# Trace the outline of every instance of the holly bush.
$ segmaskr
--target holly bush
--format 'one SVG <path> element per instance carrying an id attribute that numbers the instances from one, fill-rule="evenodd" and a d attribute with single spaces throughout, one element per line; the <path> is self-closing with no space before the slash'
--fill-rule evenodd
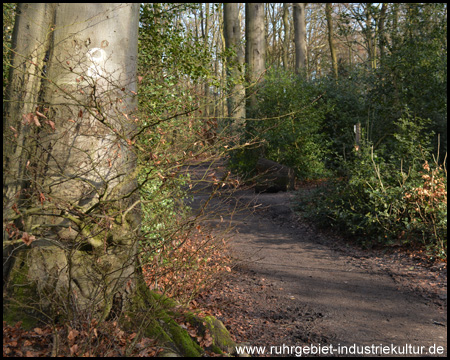
<path id="1" fill-rule="evenodd" d="M 430 150 L 426 145 L 434 133 L 424 134 L 424 129 L 429 121 L 413 117 L 406 111 L 395 124 L 397 128 L 388 151 L 383 146 L 376 150 L 370 142 L 364 141 L 357 153 L 355 149 L 353 159 L 343 163 L 347 170 L 347 177 L 329 182 L 327 186 L 319 188 L 316 192 L 302 208 L 307 218 L 312 219 L 320 225 L 334 227 L 356 237 L 363 245 L 370 246 L 378 244 L 387 245 L 424 245 L 435 256 L 446 257 L 447 243 L 447 175 L 445 166 L 439 164 L 437 160 L 433 160 L 434 165 L 430 167 L 429 160 L 432 156 Z"/>

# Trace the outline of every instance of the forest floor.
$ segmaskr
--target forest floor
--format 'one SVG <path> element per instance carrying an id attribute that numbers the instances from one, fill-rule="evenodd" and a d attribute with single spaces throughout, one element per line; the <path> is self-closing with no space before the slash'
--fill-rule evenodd
<path id="1" fill-rule="evenodd" d="M 195 299 L 199 306 L 207 309 L 225 324 L 240 345 L 266 347 L 264 353 L 257 353 L 255 348 L 247 348 L 248 353 L 255 351 L 251 356 L 298 356 L 300 351 L 321 351 L 323 355 L 345 356 L 345 351 L 362 350 L 368 355 L 379 355 L 383 349 L 386 356 L 409 355 L 436 356 L 447 354 L 447 263 L 429 263 L 420 252 L 408 252 L 399 248 L 391 249 L 364 249 L 346 240 L 340 235 L 315 229 L 292 210 L 294 197 L 309 189 L 301 188 L 294 192 L 264 193 L 256 195 L 251 188 L 234 190 L 226 186 L 211 200 L 209 195 L 214 186 L 208 184 L 207 179 L 221 176 L 225 170 L 222 163 L 193 165 L 189 171 L 199 180 L 191 206 L 198 209 L 208 201 L 203 222 L 216 236 L 225 236 L 228 240 L 234 260 L 234 269 L 213 288 Z M 439 350 L 444 349 L 441 354 L 431 352 Z"/>
<path id="2" fill-rule="evenodd" d="M 202 213 L 202 229 L 227 240 L 233 261 L 232 272 L 226 272 L 214 287 L 200 293 L 191 304 L 193 308 L 215 316 L 224 323 L 238 344 L 252 356 L 301 356 L 307 356 L 307 351 L 315 352 L 308 356 L 348 356 L 344 351 L 363 351 L 363 355 L 376 356 L 384 349 L 386 356 L 447 356 L 447 263 L 430 263 L 422 253 L 399 248 L 383 249 L 363 249 L 340 235 L 316 229 L 292 210 L 296 200 L 311 189 L 301 184 L 296 192 L 263 193 L 256 195 L 252 189 L 241 185 L 234 187 L 232 181 L 224 187 L 219 180 L 226 172 L 223 163 L 196 162 L 188 169 L 194 181 L 190 205 Z M 58 350 L 56 333 L 65 333 L 63 329 L 57 331 L 50 325 L 28 331 L 22 330 L 20 322 L 13 326 L 8 326 L 3 322 L 3 356 L 52 356 L 58 354 L 88 354 L 100 352 L 107 356 L 122 356 L 135 335 L 126 333 L 114 322 L 104 322 L 92 340 L 84 330 L 67 329 L 69 342 Z M 144 356 L 156 356 L 161 349 L 158 345 L 146 344 L 147 338 L 136 344 L 144 348 L 135 353 Z M 215 197 L 210 197 L 213 189 L 218 190 Z"/>

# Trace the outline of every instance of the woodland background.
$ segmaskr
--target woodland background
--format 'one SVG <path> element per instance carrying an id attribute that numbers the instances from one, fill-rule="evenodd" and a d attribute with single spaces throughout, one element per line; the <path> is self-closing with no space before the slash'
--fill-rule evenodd
<path id="1" fill-rule="evenodd" d="M 305 218 L 319 226 L 336 229 L 366 246 L 402 246 L 425 251 L 431 259 L 447 259 L 447 5 L 443 3 L 323 3 L 207 4 L 150 3 L 141 5 L 139 15 L 137 117 L 139 121 L 133 144 L 139 170 L 137 178 L 142 214 L 139 256 L 149 286 L 188 304 L 196 293 L 212 283 L 213 275 L 230 270 L 220 243 L 201 231 L 198 219 L 183 201 L 192 185 L 190 178 L 181 168 L 194 160 L 226 159 L 230 170 L 240 175 L 242 183 L 252 183 L 256 161 L 261 157 L 292 167 L 300 184 L 316 185 L 316 190 L 298 199 L 297 209 Z M 9 81 L 12 37 L 17 6 L 7 2 L 3 7 L 3 87 L 4 111 Z M 4 233 L 27 244 L 31 236 L 15 217 L 11 223 L 5 218 Z M 43 207 L 49 196 L 36 187 L 33 195 Z M 12 140 L 15 133 L 6 134 L 4 120 L 4 141 Z M 212 178 L 214 186 L 227 180 Z M 46 69 L 42 66 L 42 78 L 46 79 Z"/>

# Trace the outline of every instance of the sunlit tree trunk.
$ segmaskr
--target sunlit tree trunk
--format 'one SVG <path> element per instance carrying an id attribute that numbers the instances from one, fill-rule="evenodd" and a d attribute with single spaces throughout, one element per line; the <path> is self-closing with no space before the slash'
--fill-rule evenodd
<path id="1" fill-rule="evenodd" d="M 334 77 L 337 81 L 338 77 L 338 68 L 336 52 L 334 43 L 333 38 L 334 35 L 332 17 L 332 4 L 330 3 L 326 3 L 326 7 L 325 10 L 327 22 L 328 30 L 328 39 L 331 57 Z"/>
<path id="2" fill-rule="evenodd" d="M 235 123 L 242 123 L 245 118 L 245 105 L 244 101 L 245 93 L 245 89 L 242 80 L 242 74 L 244 62 L 244 56 L 241 44 L 241 30 L 239 18 L 239 9 L 237 3 L 224 3 L 224 33 L 226 49 L 234 51 L 235 56 L 229 56 L 227 60 L 227 77 L 229 89 L 229 95 L 227 101 L 229 116 L 235 120 Z"/>
<path id="3" fill-rule="evenodd" d="M 289 4 L 284 2 L 283 7 L 283 21 L 284 29 L 283 50 L 283 65 L 285 70 L 289 69 L 288 68 L 288 60 L 289 52 L 290 36 L 289 15 Z"/>
<path id="4" fill-rule="evenodd" d="M 134 130 L 133 114 L 135 110 L 137 47 L 139 4 L 103 4 L 79 3 L 33 4 L 19 4 L 13 42 L 14 57 L 4 119 L 4 231 L 3 242 L 4 276 L 9 303 L 9 315 L 14 318 L 14 310 L 21 309 L 36 317 L 89 312 L 100 314 L 105 319 L 114 307 L 121 308 L 129 298 L 135 283 L 137 238 L 140 226 L 139 202 L 136 179 L 136 161 L 131 140 Z"/>
<path id="5" fill-rule="evenodd" d="M 209 27 L 209 3 L 205 3 L 205 15 L 203 12 L 203 4 L 201 10 L 201 29 L 204 49 L 206 54 L 208 51 L 209 28 Z M 209 117 L 210 113 L 209 108 L 210 97 L 209 90 L 209 82 L 205 79 L 204 88 L 204 107 L 203 114 L 206 122 Z"/>
<path id="6" fill-rule="evenodd" d="M 300 73 L 304 70 L 306 74 L 307 60 L 306 32 L 306 22 L 305 7 L 305 3 L 293 3 L 294 11 L 294 31 L 295 53 L 295 69 L 296 73 Z"/>
<path id="7" fill-rule="evenodd" d="M 246 70 L 247 81 L 249 85 L 248 90 L 247 98 L 249 98 L 249 107 L 254 108 L 257 104 L 257 100 L 256 95 L 257 85 L 263 78 L 265 70 L 265 57 L 266 53 L 265 44 L 264 7 L 264 3 L 246 3 L 246 19 L 245 17 L 246 27 L 245 31 L 246 35 L 246 43 L 245 58 L 247 67 Z"/>

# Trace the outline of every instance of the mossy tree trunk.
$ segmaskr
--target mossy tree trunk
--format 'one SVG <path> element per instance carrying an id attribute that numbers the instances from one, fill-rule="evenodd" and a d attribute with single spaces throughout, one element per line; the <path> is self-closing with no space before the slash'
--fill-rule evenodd
<path id="1" fill-rule="evenodd" d="M 54 318 L 56 313 L 70 315 L 91 312 L 106 318 L 114 306 L 121 308 L 130 297 L 136 282 L 136 267 L 137 242 L 140 224 L 139 199 L 136 178 L 136 160 L 131 139 L 135 130 L 133 116 L 135 111 L 137 47 L 139 4 L 89 4 L 79 3 L 33 4 L 19 4 L 13 38 L 13 56 L 8 95 L 4 110 L 3 180 L 4 184 L 3 219 L 4 292 L 7 296 L 6 317 L 15 320 L 15 310 L 20 309 L 33 316 Z"/>

